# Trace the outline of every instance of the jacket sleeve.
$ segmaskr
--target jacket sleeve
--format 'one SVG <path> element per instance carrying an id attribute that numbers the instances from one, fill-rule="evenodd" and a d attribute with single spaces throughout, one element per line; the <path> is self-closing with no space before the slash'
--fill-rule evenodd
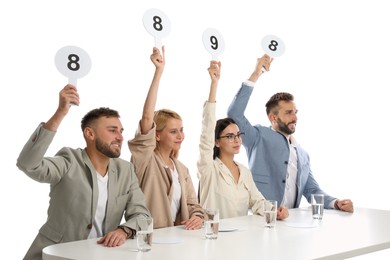
<path id="1" fill-rule="evenodd" d="M 265 197 L 262 194 L 258 189 L 255 184 L 252 175 L 250 171 L 246 166 L 240 165 L 240 172 L 244 173 L 245 174 L 244 183 L 248 191 L 249 195 L 249 208 L 252 209 L 252 213 L 260 215 L 264 215 L 264 204 L 266 201 Z"/>
<path id="2" fill-rule="evenodd" d="M 324 203 L 324 207 L 328 209 L 332 207 L 329 207 L 329 206 L 332 200 L 337 199 L 329 195 L 324 191 L 323 191 L 318 183 L 315 179 L 311 169 L 309 155 L 305 153 L 305 162 L 301 164 L 302 170 L 302 172 L 308 172 L 308 175 L 305 177 L 307 178 L 305 182 L 304 181 L 303 195 L 307 200 L 310 204 L 311 196 L 311 194 L 317 194 L 315 193 L 324 194 L 325 199 Z"/>
<path id="3" fill-rule="evenodd" d="M 324 194 L 324 207 L 327 209 L 332 208 L 330 205 L 331 201 L 337 198 L 335 198 L 329 195 L 324 191 L 322 190 L 317 182 L 314 177 L 311 171 L 310 171 L 309 175 L 303 194 L 309 203 L 310 203 L 311 198 L 311 194 Z"/>
<path id="4" fill-rule="evenodd" d="M 123 225 L 136 230 L 136 222 L 135 220 L 137 216 L 151 216 L 151 215 L 146 205 L 145 197 L 138 183 L 138 182 L 133 165 L 130 162 L 130 170 L 131 168 L 130 175 L 131 175 L 130 192 L 129 190 L 130 195 L 127 202 L 124 216 L 126 221 Z"/>
<path id="5" fill-rule="evenodd" d="M 232 118 L 238 125 L 240 129 L 240 131 L 246 133 L 243 137 L 243 142 L 246 147 L 252 147 L 256 139 L 257 131 L 254 126 L 252 126 L 248 119 L 244 115 L 248 102 L 253 90 L 253 87 L 248 86 L 243 83 L 241 87 L 230 105 L 227 112 L 228 117 Z"/>
<path id="6" fill-rule="evenodd" d="M 68 153 L 62 152 L 65 148 L 58 152 L 55 157 L 44 157 L 45 153 L 47 152 L 48 148 L 55 136 L 56 132 L 49 131 L 43 128 L 43 123 L 41 123 L 31 136 L 23 148 L 17 159 L 17 163 L 16 164 L 18 168 L 31 178 L 39 182 L 54 184 L 59 181 L 64 173 L 66 173 L 70 165 L 70 159 L 63 155 L 70 154 Z"/>
<path id="7" fill-rule="evenodd" d="M 201 183 L 210 178 L 213 173 L 214 164 L 213 153 L 214 145 L 215 141 L 214 132 L 216 121 L 215 111 L 216 109 L 216 104 L 214 103 L 205 102 L 203 109 L 203 114 L 202 127 L 200 139 L 199 148 L 200 153 L 199 158 L 197 162 L 197 176 Z"/>
<path id="8" fill-rule="evenodd" d="M 187 204 L 189 212 L 189 217 L 196 216 L 203 218 L 203 210 L 201 206 L 198 201 L 198 198 L 196 194 L 192 180 L 190 175 L 188 171 L 187 173 L 186 180 Z"/>
<path id="9" fill-rule="evenodd" d="M 131 153 L 131 161 L 134 165 L 136 174 L 139 181 L 141 183 L 144 177 L 146 170 L 150 163 L 153 154 L 156 147 L 155 131 L 156 127 L 154 123 L 152 128 L 146 135 L 142 135 L 140 131 L 140 126 L 139 126 L 133 139 L 128 141 L 128 145 Z"/>

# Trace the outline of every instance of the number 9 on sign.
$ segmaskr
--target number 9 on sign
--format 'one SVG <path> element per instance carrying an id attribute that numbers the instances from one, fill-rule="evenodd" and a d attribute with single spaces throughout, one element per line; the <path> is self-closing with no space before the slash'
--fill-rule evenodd
<path id="1" fill-rule="evenodd" d="M 272 35 L 268 35 L 264 37 L 262 41 L 262 47 L 265 53 L 272 57 L 277 57 L 281 56 L 284 52 L 285 50 L 285 46 L 282 40 L 276 36 Z"/>
<path id="2" fill-rule="evenodd" d="M 91 66 L 91 60 L 88 54 L 82 49 L 78 47 L 74 46 L 65 46 L 57 51 L 55 58 L 55 64 L 59 72 L 68 78 L 70 84 L 77 85 L 77 79 L 83 77 L 89 73 Z"/>
<path id="3" fill-rule="evenodd" d="M 225 49 L 225 45 L 224 40 L 222 36 L 217 30 L 212 28 L 207 28 L 204 32 L 202 37 L 204 46 L 208 52 L 212 55 L 212 59 L 214 60 L 218 60 L 219 55 L 221 55 Z"/>

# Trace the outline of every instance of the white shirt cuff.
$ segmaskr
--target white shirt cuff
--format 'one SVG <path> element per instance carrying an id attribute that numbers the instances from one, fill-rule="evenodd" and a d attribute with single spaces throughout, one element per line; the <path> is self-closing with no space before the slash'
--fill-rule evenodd
<path id="1" fill-rule="evenodd" d="M 249 80 L 247 80 L 243 83 L 248 86 L 253 87 L 255 86 L 255 83 Z"/>
<path id="2" fill-rule="evenodd" d="M 331 201 L 328 206 L 330 207 L 328 208 L 335 209 L 335 206 L 334 205 L 337 199 L 335 199 Z"/>

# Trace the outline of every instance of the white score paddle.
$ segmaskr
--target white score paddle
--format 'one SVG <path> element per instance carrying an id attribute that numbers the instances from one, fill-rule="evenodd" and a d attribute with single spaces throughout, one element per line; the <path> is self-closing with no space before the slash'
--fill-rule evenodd
<path id="1" fill-rule="evenodd" d="M 223 38 L 222 35 L 215 29 L 213 28 L 209 28 L 204 31 L 202 38 L 204 46 L 208 52 L 212 55 L 212 60 L 213 60 L 217 61 L 219 57 L 224 51 L 225 47 L 225 43 Z"/>
<path id="2" fill-rule="evenodd" d="M 285 50 L 285 45 L 283 41 L 278 37 L 274 35 L 266 35 L 262 40 L 262 47 L 265 53 L 269 55 L 271 58 L 278 57 L 279 57 L 284 54 Z M 263 73 L 267 71 L 263 68 L 262 71 Z"/>
<path id="3" fill-rule="evenodd" d="M 75 46 L 65 46 L 57 51 L 55 58 L 55 64 L 59 72 L 68 78 L 68 83 L 77 86 L 77 79 L 81 78 L 88 74 L 91 68 L 91 60 L 87 52 L 80 48 Z"/>
<path id="4" fill-rule="evenodd" d="M 162 45 L 162 38 L 166 37 L 170 32 L 171 30 L 171 24 L 169 19 L 163 12 L 158 9 L 152 9 L 154 8 L 147 10 L 144 14 L 143 19 L 143 23 L 145 28 L 147 32 L 153 36 L 155 40 L 155 47 L 161 49 Z"/>

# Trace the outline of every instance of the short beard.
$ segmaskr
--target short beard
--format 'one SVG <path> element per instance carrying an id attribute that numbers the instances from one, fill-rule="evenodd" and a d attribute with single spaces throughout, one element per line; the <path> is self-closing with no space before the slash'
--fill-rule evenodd
<path id="1" fill-rule="evenodd" d="M 103 154 L 110 158 L 118 158 L 120 156 L 120 152 L 118 153 L 115 152 L 109 148 L 110 147 L 99 140 L 101 139 L 97 138 L 96 141 L 95 145 L 97 150 Z"/>
<path id="2" fill-rule="evenodd" d="M 283 123 L 278 117 L 277 122 L 277 124 L 280 132 L 284 133 L 288 135 L 292 134 L 296 131 L 294 130 L 289 129 L 288 124 L 287 124 Z M 295 125 L 295 122 L 293 122 L 289 123 L 289 124 L 294 123 Z"/>

